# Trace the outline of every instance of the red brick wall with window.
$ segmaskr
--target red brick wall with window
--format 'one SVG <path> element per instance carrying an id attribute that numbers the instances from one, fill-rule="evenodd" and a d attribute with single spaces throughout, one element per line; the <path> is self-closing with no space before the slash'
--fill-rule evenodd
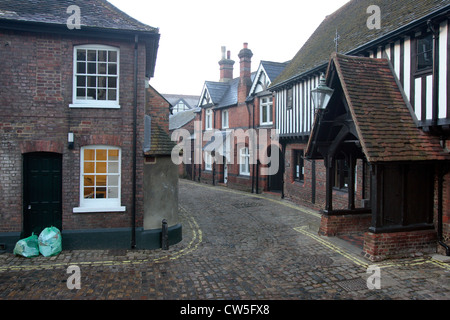
<path id="1" fill-rule="evenodd" d="M 22 153 L 44 151 L 63 153 L 63 229 L 76 229 L 130 227 L 130 219 L 132 180 L 133 93 L 134 65 L 134 43 L 130 41 L 116 41 L 91 38 L 66 37 L 58 35 L 42 34 L 23 32 L 1 31 L 0 60 L 0 191 L 3 195 L 0 199 L 0 232 L 22 231 Z M 73 64 L 73 46 L 83 44 L 101 44 L 120 48 L 120 109 L 87 109 L 68 108 L 72 102 Z M 122 147 L 121 198 L 122 205 L 128 207 L 125 213 L 73 213 L 73 208 L 79 206 L 80 196 L 80 147 L 92 144 L 103 144 Z M 140 44 L 139 49 L 138 102 L 137 151 L 142 150 L 143 134 L 143 120 L 145 100 L 144 93 L 145 48 Z M 138 153 L 137 170 L 137 214 L 138 226 L 142 224 L 142 186 L 143 162 Z M 75 144 L 73 151 L 67 148 L 67 135 L 69 131 L 74 132 Z"/>
<path id="2" fill-rule="evenodd" d="M 313 203 L 312 184 L 312 160 L 304 160 L 304 181 L 296 181 L 294 178 L 295 173 L 294 156 L 295 150 L 306 150 L 306 143 L 291 143 L 286 146 L 285 157 L 285 172 L 284 176 L 285 186 L 285 197 L 297 203 L 321 210 L 325 208 L 326 190 L 326 172 L 323 160 L 315 160 L 315 175 L 316 179 L 315 188 L 315 203 Z M 347 209 L 348 205 L 348 193 L 347 189 L 341 189 L 333 188 L 333 209 Z M 356 169 L 357 187 L 355 191 L 355 207 L 361 207 L 363 178 L 363 172 L 362 161 L 358 159 Z M 366 187 L 365 193 L 367 198 L 370 192 L 369 175 L 366 169 L 366 177 L 365 181 Z"/>

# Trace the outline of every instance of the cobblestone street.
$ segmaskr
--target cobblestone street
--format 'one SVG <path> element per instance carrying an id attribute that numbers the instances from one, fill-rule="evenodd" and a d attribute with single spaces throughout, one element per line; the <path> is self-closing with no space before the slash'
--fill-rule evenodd
<path id="1" fill-rule="evenodd" d="M 320 217 L 317 212 L 295 206 L 287 201 L 277 199 L 268 195 L 258 195 L 236 191 L 229 189 L 180 180 L 180 210 L 183 226 L 183 241 L 166 251 L 122 250 L 64 251 L 56 257 L 23 258 L 8 253 L 0 254 L 0 299 L 8 300 L 25 299 L 108 299 L 120 299 L 233 300 L 238 299 L 255 300 L 365 299 L 450 300 L 450 265 L 428 256 L 412 257 L 408 259 L 382 261 L 376 265 L 380 268 L 380 288 L 368 289 L 367 278 L 373 274 L 367 271 L 372 265 L 360 255 L 360 248 L 340 239 L 319 237 L 317 233 Z M 69 276 L 66 269 L 71 265 L 79 266 L 81 274 L 81 288 L 69 290 L 67 284 Z"/>

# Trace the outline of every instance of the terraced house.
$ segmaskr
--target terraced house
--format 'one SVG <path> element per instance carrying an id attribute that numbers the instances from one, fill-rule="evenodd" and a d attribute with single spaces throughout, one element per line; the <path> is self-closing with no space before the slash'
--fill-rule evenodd
<path id="1" fill-rule="evenodd" d="M 203 159 L 201 166 L 197 160 L 198 167 L 195 171 L 201 181 L 214 184 L 221 183 L 233 188 L 255 192 L 272 190 L 281 191 L 281 176 L 270 172 L 272 153 L 276 153 L 278 160 L 279 150 L 277 141 L 275 137 L 273 121 L 274 117 L 273 98 L 272 93 L 267 90 L 272 80 L 278 76 L 286 64 L 267 61 L 261 61 L 256 72 L 251 71 L 251 59 L 253 55 L 246 42 L 238 54 L 239 60 L 239 77 L 233 78 L 233 70 L 235 61 L 230 59 L 230 52 L 223 47 L 222 58 L 219 62 L 220 70 L 220 81 L 206 81 L 202 90 L 199 102 L 198 120 L 201 125 L 202 139 L 201 144 Z"/>
<path id="2" fill-rule="evenodd" d="M 145 181 L 154 174 L 160 158 L 170 154 L 160 142 L 165 131 L 168 135 L 169 106 L 162 110 L 151 105 L 159 95 L 148 84 L 149 78 L 153 77 L 160 35 L 158 29 L 141 23 L 122 12 L 104 0 L 82 0 L 76 1 L 50 0 L 40 1 L 0 0 L 0 169 L 0 250 L 12 251 L 16 241 L 33 233 L 38 234 L 45 227 L 53 225 L 63 231 L 63 249 L 78 248 L 147 248 L 158 247 L 162 218 L 168 219 L 173 241 L 180 241 L 181 229 L 177 216 L 176 193 L 160 195 Z M 143 203 L 162 201 L 164 210 L 150 206 Z M 176 181 L 167 174 L 164 179 L 176 189 Z M 166 113 L 166 125 L 161 113 Z"/>
<path id="3" fill-rule="evenodd" d="M 423 250 L 439 250 L 448 253 L 450 200 L 449 147 L 450 121 L 449 76 L 450 46 L 449 17 L 450 6 L 448 1 L 435 0 L 371 1 L 360 0 L 349 2 L 324 20 L 269 89 L 276 95 L 275 125 L 279 131 L 285 161 L 284 182 L 285 197 L 323 210 L 320 233 L 327 235 L 364 232 L 364 253 L 373 260 L 404 255 Z M 311 95 L 312 90 L 319 86 L 320 74 L 325 74 L 324 84 L 334 91 L 327 105 L 314 105 Z"/>

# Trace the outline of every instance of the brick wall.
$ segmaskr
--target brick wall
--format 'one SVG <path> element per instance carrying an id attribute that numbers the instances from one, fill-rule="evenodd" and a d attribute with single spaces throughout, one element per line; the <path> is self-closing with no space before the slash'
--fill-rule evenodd
<path id="1" fill-rule="evenodd" d="M 88 38 L 82 38 L 9 31 L 0 31 L 0 39 L 9 42 L 8 46 L 0 45 L 0 56 L 9 58 L 0 58 L 0 190 L 3 195 L 0 199 L 0 232 L 22 231 L 22 153 L 44 151 L 61 153 L 63 158 L 63 229 L 130 227 L 130 211 L 132 200 L 132 144 L 133 128 L 132 121 L 133 111 L 134 43 Z M 120 47 L 120 109 L 86 109 L 68 108 L 72 102 L 73 49 L 75 45 L 88 43 L 109 45 Z M 73 208 L 79 206 L 80 180 L 80 147 L 91 144 L 104 144 L 122 147 L 122 205 L 127 207 L 126 213 L 103 213 L 73 214 Z M 138 103 L 137 150 L 142 150 L 143 134 L 143 120 L 145 100 L 144 93 L 145 47 L 139 45 L 139 60 Z M 142 224 L 142 188 L 143 160 L 137 159 L 137 214 L 138 226 Z M 73 150 L 67 149 L 67 135 L 69 131 L 74 132 L 75 146 Z"/>
<path id="2" fill-rule="evenodd" d="M 325 208 L 326 194 L 326 172 L 323 160 L 315 160 L 315 197 L 313 197 L 313 160 L 304 160 L 304 178 L 303 182 L 294 180 L 295 169 L 294 162 L 294 150 L 306 150 L 306 142 L 304 143 L 290 143 L 286 145 L 285 158 L 285 172 L 284 176 L 285 186 L 285 197 L 297 203 L 316 209 L 321 210 Z M 365 196 L 362 195 L 363 189 L 363 167 L 362 160 L 358 160 L 356 167 L 356 176 L 355 205 L 356 209 L 362 207 L 361 200 L 370 194 L 369 173 L 366 169 L 365 190 Z M 339 189 L 333 188 L 333 209 L 347 209 L 348 205 L 348 191 L 345 189 Z"/>
<path id="3" fill-rule="evenodd" d="M 376 234 L 368 232 L 365 234 L 364 241 L 364 250 L 365 257 L 373 261 L 378 261 L 390 258 L 395 258 L 410 257 L 419 254 L 436 252 L 436 234 L 435 230 L 421 230 L 423 231 L 406 232 L 384 233 Z"/>
<path id="4" fill-rule="evenodd" d="M 151 116 L 152 120 L 152 124 L 155 123 L 159 125 L 165 132 L 169 134 L 169 113 L 170 115 L 169 107 L 170 105 L 167 100 L 162 97 L 151 85 L 146 91 L 146 108 L 145 113 Z"/>

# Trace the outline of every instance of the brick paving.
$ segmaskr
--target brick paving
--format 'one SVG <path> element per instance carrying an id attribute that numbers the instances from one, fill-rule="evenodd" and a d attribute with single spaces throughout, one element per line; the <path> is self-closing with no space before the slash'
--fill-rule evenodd
<path id="1" fill-rule="evenodd" d="M 86 250 L 63 251 L 56 257 L 23 258 L 8 253 L 0 254 L 0 300 L 40 299 L 113 300 L 119 299 L 148 300 L 311 300 L 315 299 L 340 300 L 346 299 L 365 300 L 394 299 L 394 300 L 450 300 L 450 264 L 441 262 L 431 256 L 417 256 L 406 259 L 389 260 L 377 263 L 380 271 L 380 289 L 368 289 L 367 280 L 372 273 L 366 272 L 371 263 L 362 257 L 360 247 L 342 239 L 322 237 L 317 234 L 320 218 L 317 212 L 297 206 L 269 195 L 258 195 L 181 180 L 180 185 L 180 212 L 183 225 L 183 241 L 167 250 Z M 67 267 L 74 264 L 80 268 L 81 289 L 69 289 Z"/>

